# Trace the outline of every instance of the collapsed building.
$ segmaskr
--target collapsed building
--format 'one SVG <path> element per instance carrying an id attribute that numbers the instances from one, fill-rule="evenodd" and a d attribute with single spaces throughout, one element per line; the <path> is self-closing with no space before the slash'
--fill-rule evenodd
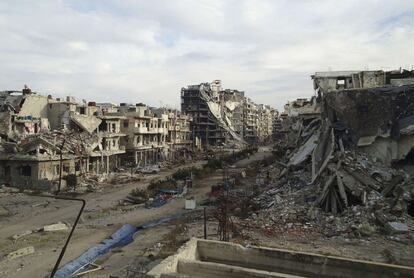
<path id="1" fill-rule="evenodd" d="M 312 76 L 316 92 L 323 97 L 323 104 L 324 115 L 335 128 L 335 135 L 340 136 L 346 149 L 357 147 L 374 158 L 388 165 L 394 162 L 404 160 L 411 153 L 414 146 L 414 71 L 403 70 L 386 72 L 379 71 L 346 72 L 348 75 L 343 72 L 317 73 Z M 346 86 L 342 87 L 344 82 Z"/>
<path id="2" fill-rule="evenodd" d="M 226 89 L 222 89 L 220 80 L 216 80 L 211 83 L 202 83 L 198 85 L 191 85 L 181 89 L 181 111 L 193 117 L 192 128 L 195 137 L 199 138 L 204 146 L 242 145 L 246 143 L 261 143 L 271 138 L 272 128 L 276 110 L 264 105 L 257 105 L 245 96 L 243 91 Z"/>
<path id="3" fill-rule="evenodd" d="M 275 147 L 276 164 L 280 171 L 277 184 L 268 184 L 263 194 L 256 198 L 263 209 L 259 222 L 268 224 L 270 218 L 290 229 L 289 223 L 293 222 L 314 223 L 314 228 L 325 234 L 338 234 L 348 237 L 369 236 L 375 233 L 404 234 L 412 229 L 414 222 L 410 216 L 414 216 L 413 166 L 414 162 L 414 92 L 413 71 L 386 72 L 374 71 L 376 77 L 368 82 L 366 76 L 372 76 L 370 72 L 353 72 L 345 82 L 350 87 L 336 86 L 343 85 L 344 72 L 332 72 L 312 75 L 316 95 L 309 100 L 301 99 L 287 105 L 285 113 L 281 114 L 279 127 L 280 139 Z M 358 74 L 361 80 L 356 88 L 352 86 Z"/>
<path id="4" fill-rule="evenodd" d="M 0 92 L 0 135 L 3 139 L 8 138 L 13 138 L 19 135 L 25 135 L 37 133 L 41 131 L 41 129 L 49 130 L 48 112 L 47 108 L 48 98 L 37 94 L 31 91 L 29 88 L 25 87 L 22 91 L 6 91 Z"/>
<path id="5" fill-rule="evenodd" d="M 59 98 L 54 99 L 50 96 L 43 96 L 26 88 L 21 91 L 5 91 L 0 93 L 0 116 L 1 120 L 0 131 L 0 182 L 18 187 L 44 189 L 55 189 L 57 185 L 66 186 L 67 175 L 106 175 L 123 167 L 121 166 L 137 167 L 182 157 L 192 157 L 195 146 L 190 129 L 191 117 L 185 114 L 161 109 L 151 108 L 141 103 L 136 105 L 87 102 L 78 103 L 73 97 Z"/>

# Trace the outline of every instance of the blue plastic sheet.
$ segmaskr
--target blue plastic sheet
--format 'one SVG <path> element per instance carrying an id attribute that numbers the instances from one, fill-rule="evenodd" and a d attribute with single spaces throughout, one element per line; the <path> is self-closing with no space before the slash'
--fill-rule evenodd
<path id="1" fill-rule="evenodd" d="M 151 205 L 151 207 L 156 208 L 158 208 L 166 204 L 167 202 L 168 201 L 162 198 L 163 197 L 159 197 L 155 199 L 154 200 Z"/>
<path id="2" fill-rule="evenodd" d="M 83 268 L 96 261 L 100 256 L 104 255 L 109 252 L 113 249 L 125 246 L 133 242 L 134 235 L 140 231 L 146 229 L 154 227 L 159 225 L 182 217 L 183 213 L 179 213 L 173 215 L 167 216 L 151 222 L 145 224 L 139 227 L 136 227 L 129 224 L 125 224 L 118 230 L 107 239 L 104 240 L 99 244 L 89 249 L 84 253 L 58 270 L 54 277 L 59 278 L 67 278 L 71 277 L 78 272 Z"/>
<path id="3" fill-rule="evenodd" d="M 103 240 L 102 242 L 95 246 L 87 250 L 87 251 L 77 258 L 64 266 L 57 271 L 54 277 L 59 278 L 65 278 L 70 277 L 84 267 L 92 263 L 99 257 L 109 252 L 110 250 L 127 245 L 133 241 L 133 237 L 136 232 L 143 228 L 138 228 L 133 226 L 129 224 L 125 224 L 118 230 L 107 239 Z"/>

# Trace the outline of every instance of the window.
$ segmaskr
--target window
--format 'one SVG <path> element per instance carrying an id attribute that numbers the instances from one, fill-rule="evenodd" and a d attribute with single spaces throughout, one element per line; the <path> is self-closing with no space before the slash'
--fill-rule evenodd
<path id="1" fill-rule="evenodd" d="M 54 173 L 56 174 L 59 174 L 60 169 L 60 165 L 55 165 L 54 171 L 55 169 Z"/>
<path id="2" fill-rule="evenodd" d="M 75 162 L 75 171 L 80 171 L 80 162 Z"/>
<path id="3" fill-rule="evenodd" d="M 129 122 L 127 120 L 123 122 L 123 126 L 124 128 L 128 128 L 129 124 Z"/>
<path id="4" fill-rule="evenodd" d="M 21 174 L 22 176 L 26 176 L 30 177 L 31 175 L 31 166 L 27 165 L 23 166 L 21 168 Z"/>
<path id="5" fill-rule="evenodd" d="M 62 169 L 64 173 L 65 171 L 67 174 L 70 170 L 70 169 L 69 165 L 65 164 L 64 164 Z"/>

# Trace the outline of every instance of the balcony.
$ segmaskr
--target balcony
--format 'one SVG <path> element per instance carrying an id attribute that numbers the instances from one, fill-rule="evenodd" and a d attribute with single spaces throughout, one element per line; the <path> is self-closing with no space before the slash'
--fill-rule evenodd
<path id="1" fill-rule="evenodd" d="M 135 133 L 145 134 L 148 133 L 148 128 L 146 127 L 135 127 L 134 130 Z"/>
<path id="2" fill-rule="evenodd" d="M 163 134 L 168 134 L 168 129 L 166 128 L 158 128 L 158 133 Z"/>

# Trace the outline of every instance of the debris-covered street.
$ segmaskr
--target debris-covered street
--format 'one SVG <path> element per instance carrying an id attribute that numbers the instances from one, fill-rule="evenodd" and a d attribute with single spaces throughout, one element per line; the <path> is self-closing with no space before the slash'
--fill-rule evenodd
<path id="1" fill-rule="evenodd" d="M 414 64 L 414 1 L 243 0 L 237 1 L 214 0 L 190 1 L 41 0 L 37 1 L 0 1 L 0 226 L 0 278 L 69 278 L 73 277 L 146 278 L 355 278 L 414 278 Z"/>

